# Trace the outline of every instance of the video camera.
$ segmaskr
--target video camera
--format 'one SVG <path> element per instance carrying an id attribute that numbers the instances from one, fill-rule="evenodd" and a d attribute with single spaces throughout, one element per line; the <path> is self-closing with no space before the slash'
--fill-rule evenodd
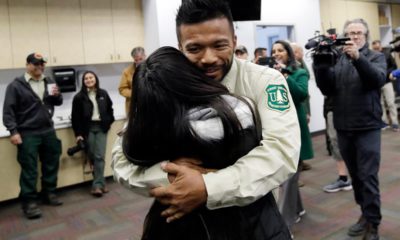
<path id="1" fill-rule="evenodd" d="M 388 44 L 392 45 L 391 46 L 391 50 L 389 51 L 394 52 L 399 52 L 400 54 L 400 36 L 398 36 Z"/>
<path id="2" fill-rule="evenodd" d="M 267 66 L 271 68 L 273 68 L 276 63 L 277 65 L 277 63 L 273 57 L 260 57 L 258 60 L 258 65 Z"/>
<path id="3" fill-rule="evenodd" d="M 77 143 L 77 145 L 72 147 L 67 150 L 67 154 L 70 156 L 71 156 L 80 151 L 86 149 L 86 145 L 87 145 L 85 141 L 86 140 L 79 140 Z"/>
<path id="4" fill-rule="evenodd" d="M 315 34 L 316 36 L 308 40 L 308 42 L 305 46 L 306 49 L 311 49 L 312 56 L 315 66 L 331 66 L 335 65 L 340 52 L 339 46 L 346 45 L 346 41 L 350 41 L 350 38 L 337 38 L 336 29 L 327 29 L 328 36 L 320 34 L 317 30 Z"/>

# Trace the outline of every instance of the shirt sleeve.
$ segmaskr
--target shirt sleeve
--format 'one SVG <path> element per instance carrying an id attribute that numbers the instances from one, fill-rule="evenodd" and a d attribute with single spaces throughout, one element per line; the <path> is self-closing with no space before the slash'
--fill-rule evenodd
<path id="1" fill-rule="evenodd" d="M 257 92 L 254 97 L 256 101 L 257 109 L 259 113 L 262 127 L 262 139 L 259 145 L 229 167 L 211 173 L 203 174 L 203 178 L 206 186 L 208 197 L 206 206 L 210 209 L 215 209 L 232 206 L 244 206 L 252 203 L 280 185 L 296 172 L 299 158 L 300 146 L 300 130 L 295 109 L 292 98 L 289 92 L 287 83 L 282 75 L 273 70 L 268 70 L 267 73 L 262 75 L 260 79 L 251 79 L 252 88 Z M 285 109 L 277 109 L 271 106 L 272 99 L 267 95 L 273 93 L 277 86 L 281 89 L 280 94 L 287 96 L 289 107 Z"/>
<path id="2" fill-rule="evenodd" d="M 114 179 L 126 187 L 141 195 L 148 196 L 148 190 L 156 187 L 169 185 L 167 173 L 163 171 L 161 167 L 161 163 L 158 163 L 150 167 L 143 167 L 136 165 L 132 163 L 126 158 L 122 148 L 122 137 L 117 137 L 117 138 L 112 150 L 112 162 L 111 166 L 113 170 Z"/>

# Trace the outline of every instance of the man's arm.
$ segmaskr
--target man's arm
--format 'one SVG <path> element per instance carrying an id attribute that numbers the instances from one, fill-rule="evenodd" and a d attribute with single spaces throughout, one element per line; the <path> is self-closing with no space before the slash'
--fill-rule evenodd
<path id="1" fill-rule="evenodd" d="M 12 135 L 18 134 L 17 127 L 17 122 L 15 112 L 16 112 L 17 104 L 17 99 L 16 92 L 12 85 L 11 84 L 7 86 L 4 100 L 3 109 L 3 123 L 4 125 L 10 133 Z"/>
<path id="2" fill-rule="evenodd" d="M 375 57 L 369 60 L 362 54 L 360 54 L 359 58 L 353 61 L 353 65 L 354 65 L 365 87 L 369 89 L 380 89 L 386 82 L 386 61 L 385 57 L 382 53 L 378 53 Z"/>

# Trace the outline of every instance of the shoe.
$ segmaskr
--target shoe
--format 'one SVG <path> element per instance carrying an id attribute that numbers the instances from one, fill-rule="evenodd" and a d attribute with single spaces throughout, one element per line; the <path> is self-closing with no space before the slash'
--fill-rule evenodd
<path id="1" fill-rule="evenodd" d="M 399 125 L 395 124 L 393 124 L 392 127 L 392 131 L 397 132 L 399 132 Z"/>
<path id="2" fill-rule="evenodd" d="M 22 205 L 23 212 L 26 218 L 29 219 L 36 219 L 41 217 L 42 215 L 41 210 L 40 210 L 35 202 L 29 202 Z"/>
<path id="3" fill-rule="evenodd" d="M 306 171 L 311 169 L 312 168 L 310 164 L 303 161 L 301 161 L 301 171 Z"/>
<path id="4" fill-rule="evenodd" d="M 381 130 L 384 130 L 382 131 L 389 129 L 390 127 L 388 124 L 384 123 L 384 125 Z"/>
<path id="5" fill-rule="evenodd" d="M 347 191 L 352 190 L 352 186 L 350 178 L 347 182 L 346 180 L 346 182 L 340 179 L 338 179 L 338 180 L 330 184 L 323 187 L 323 189 L 325 192 L 332 193 L 340 191 Z"/>
<path id="6" fill-rule="evenodd" d="M 367 225 L 365 233 L 362 239 L 365 240 L 379 240 L 378 227 L 371 225 L 373 224 L 367 223 Z"/>
<path id="7" fill-rule="evenodd" d="M 360 217 L 356 224 L 354 224 L 349 228 L 348 233 L 349 236 L 359 236 L 366 232 L 367 227 L 367 223 L 366 219 L 362 216 L 360 216 Z"/>
<path id="8" fill-rule="evenodd" d="M 46 204 L 47 205 L 55 206 L 59 206 L 63 204 L 63 202 L 58 199 L 57 195 L 53 193 L 48 193 L 50 194 L 46 194 L 42 196 L 42 203 Z"/>
<path id="9" fill-rule="evenodd" d="M 101 188 L 102 193 L 104 193 L 104 194 L 109 192 L 109 189 L 108 188 L 104 186 L 104 187 Z"/>
<path id="10" fill-rule="evenodd" d="M 101 189 L 102 188 L 96 187 L 94 188 L 92 188 L 91 193 L 93 196 L 98 197 L 102 197 L 103 193 Z"/>
<path id="11" fill-rule="evenodd" d="M 306 213 L 306 211 L 304 209 L 297 214 L 301 217 L 305 215 Z"/>

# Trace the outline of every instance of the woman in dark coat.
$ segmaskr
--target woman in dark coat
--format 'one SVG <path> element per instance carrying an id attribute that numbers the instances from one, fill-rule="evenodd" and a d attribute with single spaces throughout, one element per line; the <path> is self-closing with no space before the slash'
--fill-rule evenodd
<path id="1" fill-rule="evenodd" d="M 107 133 L 114 120 L 112 102 L 107 92 L 99 87 L 99 80 L 96 74 L 92 71 L 88 71 L 83 74 L 81 89 L 74 97 L 72 105 L 72 113 L 71 115 L 72 125 L 76 138 L 77 143 L 85 146 L 89 159 L 93 167 L 93 180 L 91 194 L 97 197 L 101 197 L 103 194 L 109 192 L 105 185 L 104 172 L 104 160 L 106 147 Z"/>

